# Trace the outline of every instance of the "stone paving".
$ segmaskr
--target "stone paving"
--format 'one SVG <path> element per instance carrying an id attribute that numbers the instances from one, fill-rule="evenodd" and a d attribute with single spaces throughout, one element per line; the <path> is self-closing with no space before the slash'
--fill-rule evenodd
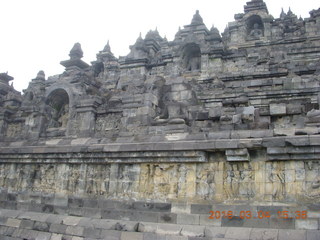
<path id="1" fill-rule="evenodd" d="M 302 230 L 276 229 L 224 227 L 200 226 L 176 224 L 156 223 L 113 220 L 50 214 L 32 212 L 17 210 L 0 209 L 0 240 L 86 240 L 97 239 L 120 240 L 224 240 L 296 240 L 320 240 L 320 230 Z"/>

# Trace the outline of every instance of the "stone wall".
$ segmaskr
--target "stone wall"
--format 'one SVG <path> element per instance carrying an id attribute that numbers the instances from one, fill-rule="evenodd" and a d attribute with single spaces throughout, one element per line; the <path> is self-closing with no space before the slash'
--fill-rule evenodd
<path id="1" fill-rule="evenodd" d="M 207 163 L 176 163 L 108 164 L 98 164 L 82 163 L 79 158 L 79 163 L 47 164 L 25 164 L 21 163 L 1 164 L 0 187 L 11 192 L 27 191 L 32 192 L 57 193 L 80 196 L 101 196 L 107 199 L 121 199 L 125 200 L 134 199 L 140 200 L 149 199 L 153 201 L 180 201 L 203 202 L 235 202 L 239 200 L 249 201 L 288 202 L 297 200 L 301 203 L 319 200 L 320 195 L 318 183 L 319 161 L 304 161 L 298 162 L 294 161 L 278 162 L 280 161 L 268 162 L 256 161 L 250 162 L 229 162 L 221 161 L 222 156 L 212 156 L 216 161 Z"/>
<path id="2" fill-rule="evenodd" d="M 146 203 L 178 203 L 185 204 L 181 212 L 190 210 L 190 204 L 226 205 L 226 210 L 237 205 L 289 207 L 313 210 L 312 220 L 313 228 L 319 221 L 320 183 L 320 84 L 320 9 L 311 11 L 309 18 L 300 19 L 290 10 L 276 18 L 269 14 L 266 4 L 261 0 L 252 0 L 245 5 L 243 13 L 237 14 L 221 35 L 215 27 L 208 30 L 197 10 L 190 23 L 179 30 L 172 41 L 162 38 L 157 30 L 148 32 L 144 39 L 140 35 L 127 56 L 116 58 L 111 51 L 109 43 L 97 55 L 97 59 L 90 64 L 84 63 L 81 45 L 77 42 L 70 51 L 70 59 L 60 62 L 66 68 L 63 73 L 47 78 L 41 70 L 22 95 L 8 83 L 14 79 L 6 73 L 0 73 L 0 192 L 3 196 L 1 202 L 2 208 L 27 209 L 75 214 L 66 210 L 70 199 L 98 199 L 102 201 L 140 201 Z M 289 219 L 290 228 L 296 227 L 294 220 Z M 34 206 L 34 202 L 42 204 L 39 208 Z M 207 214 L 209 208 L 201 205 L 204 210 Z"/>
<path id="3" fill-rule="evenodd" d="M 69 147 L 64 139 L 55 139 L 55 144 L 64 144 L 59 147 L 53 145 L 52 139 L 43 147 L 20 146 L 20 153 L 10 146 L 2 148 L 0 175 L 0 187 L 11 192 L 25 191 L 30 192 L 59 193 L 68 195 L 99 197 L 107 199 L 139 200 L 162 201 L 186 201 L 198 203 L 207 202 L 226 203 L 247 202 L 273 202 L 278 205 L 282 202 L 296 204 L 297 202 L 307 204 L 320 199 L 320 188 L 318 150 L 318 138 L 313 138 L 312 146 L 303 146 L 305 137 L 290 139 L 301 141 L 293 146 L 277 147 L 284 138 L 278 138 L 273 146 L 258 148 L 257 139 L 250 140 L 240 139 L 236 142 L 221 140 L 210 141 L 184 142 L 183 146 L 179 141 L 171 144 L 172 150 L 163 150 L 171 145 L 167 143 L 155 143 L 137 144 L 90 144 L 98 139 L 75 139 Z M 194 145 L 192 151 L 182 149 Z M 242 144 L 247 144 L 248 148 L 238 148 Z M 212 149 L 206 152 L 201 148 Z M 287 143 L 291 140 L 286 138 Z M 158 150 L 152 148 L 157 146 Z"/>

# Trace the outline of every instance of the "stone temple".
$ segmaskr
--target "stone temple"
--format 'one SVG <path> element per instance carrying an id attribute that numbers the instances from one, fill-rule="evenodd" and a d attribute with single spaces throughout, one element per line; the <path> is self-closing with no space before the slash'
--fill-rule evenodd
<path id="1" fill-rule="evenodd" d="M 115 58 L 108 43 L 98 54 L 95 61 L 89 64 L 81 60 L 83 53 L 79 42 L 73 46 L 68 59 L 60 62 L 65 68 L 64 73 L 46 78 L 41 70 L 22 94 L 9 85 L 13 78 L 6 73 L 0 73 L 0 239 L 120 239 L 124 240 L 171 239 L 320 239 L 320 99 L 320 9 L 310 11 L 310 18 L 300 19 L 290 10 L 276 18 L 269 14 L 266 4 L 261 0 L 253 0 L 246 3 L 243 13 L 235 14 L 235 20 L 229 24 L 221 35 L 215 26 L 208 30 L 197 10 L 191 21 L 177 32 L 173 41 L 161 37 L 157 30 L 149 31 L 144 38 L 139 36 L 127 56 Z"/>

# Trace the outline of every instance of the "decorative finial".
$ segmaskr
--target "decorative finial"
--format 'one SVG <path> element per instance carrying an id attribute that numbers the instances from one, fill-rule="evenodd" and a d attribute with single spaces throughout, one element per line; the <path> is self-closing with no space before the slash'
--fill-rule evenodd
<path id="1" fill-rule="evenodd" d="M 286 15 L 283 9 L 283 7 L 280 15 L 280 18 L 283 19 L 287 16 Z"/>
<path id="2" fill-rule="evenodd" d="M 70 54 L 69 55 L 71 59 L 81 59 L 83 56 L 83 51 L 82 51 L 80 43 L 75 43 L 73 47 L 70 51 Z"/>
<path id="3" fill-rule="evenodd" d="M 196 10 L 196 12 L 193 17 L 191 24 L 192 25 L 199 25 L 203 24 L 203 20 L 199 13 L 199 10 Z"/>
<path id="4" fill-rule="evenodd" d="M 111 52 L 110 43 L 109 45 L 109 40 L 108 40 L 106 45 L 105 46 L 103 50 L 103 52 Z"/>
<path id="5" fill-rule="evenodd" d="M 40 70 L 37 74 L 36 79 L 39 80 L 45 80 L 45 74 L 43 70 Z"/>

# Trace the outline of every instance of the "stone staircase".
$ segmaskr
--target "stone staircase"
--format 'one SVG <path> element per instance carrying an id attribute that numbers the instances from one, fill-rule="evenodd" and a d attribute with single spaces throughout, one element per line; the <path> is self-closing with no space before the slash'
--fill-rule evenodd
<path id="1" fill-rule="evenodd" d="M 122 220 L 116 219 L 111 215 L 103 219 L 96 217 L 85 217 L 46 213 L 35 212 L 23 210 L 0 209 L 0 239 L 7 240 L 71 240 L 98 239 L 121 240 L 199 240 L 248 239 L 252 240 L 264 239 L 273 240 L 286 240 L 290 239 L 305 240 L 320 240 L 320 231 L 316 230 L 302 230 L 286 229 L 235 227 L 219 227 L 211 225 L 198 225 L 184 224 L 153 222 L 149 222 L 147 216 L 144 221 L 139 220 L 125 220 L 127 217 L 123 215 Z"/>

